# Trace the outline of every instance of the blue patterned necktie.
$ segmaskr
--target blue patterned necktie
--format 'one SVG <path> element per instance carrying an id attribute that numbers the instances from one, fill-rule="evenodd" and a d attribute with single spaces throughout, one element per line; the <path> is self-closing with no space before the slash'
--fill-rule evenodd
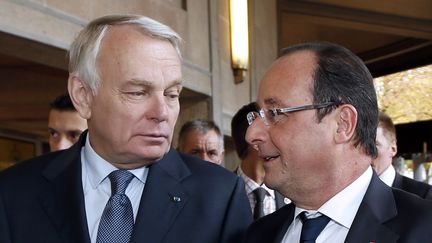
<path id="1" fill-rule="evenodd" d="M 132 179 L 133 179 L 134 175 L 128 171 L 124 170 L 116 170 L 109 174 L 108 176 L 111 182 L 111 196 L 108 201 L 103 212 L 100 222 L 96 242 L 99 243 L 129 243 L 132 233 L 134 222 L 133 212 L 131 203 L 129 199 L 125 194 L 126 189 Z"/>
<path id="2" fill-rule="evenodd" d="M 330 218 L 324 215 L 318 216 L 320 217 L 312 218 L 308 219 L 306 216 L 306 212 L 302 212 L 299 216 L 303 224 L 301 232 L 300 243 L 314 243 L 318 236 L 329 222 Z"/>

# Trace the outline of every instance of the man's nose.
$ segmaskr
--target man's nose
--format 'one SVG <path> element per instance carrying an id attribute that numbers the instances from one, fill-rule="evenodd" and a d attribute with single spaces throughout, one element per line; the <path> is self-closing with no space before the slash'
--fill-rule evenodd
<path id="1" fill-rule="evenodd" d="M 153 95 L 152 100 L 150 107 L 149 118 L 152 119 L 156 120 L 160 122 L 166 120 L 168 117 L 168 105 L 165 97 L 162 92 L 162 94 L 157 93 Z"/>
<path id="2" fill-rule="evenodd" d="M 262 119 L 259 118 L 254 120 L 252 124 L 247 128 L 246 135 L 246 141 L 251 145 L 258 145 L 262 143 L 266 140 L 267 136 L 267 128 Z"/>
<path id="3" fill-rule="evenodd" d="M 59 141 L 57 145 L 57 150 L 61 150 L 66 149 L 72 146 L 73 144 L 73 142 L 69 140 L 65 137 L 62 137 Z"/>

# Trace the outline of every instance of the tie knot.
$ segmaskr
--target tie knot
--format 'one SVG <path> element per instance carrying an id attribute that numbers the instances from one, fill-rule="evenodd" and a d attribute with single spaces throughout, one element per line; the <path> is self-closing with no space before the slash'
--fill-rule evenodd
<path id="1" fill-rule="evenodd" d="M 302 229 L 300 242 L 315 242 L 318 236 L 328 223 L 330 220 L 330 218 L 324 215 L 314 218 L 307 218 L 306 213 L 307 212 L 302 212 L 299 216 L 303 224 Z"/>
<path id="2" fill-rule="evenodd" d="M 266 194 L 267 192 L 264 188 L 260 187 L 256 188 L 253 192 L 256 198 L 257 202 L 263 202 Z"/>
<path id="3" fill-rule="evenodd" d="M 127 187 L 133 178 L 134 176 L 133 174 L 126 170 L 118 170 L 111 172 L 108 176 L 111 182 L 111 185 L 112 195 L 119 194 L 125 194 L 125 191 Z"/>

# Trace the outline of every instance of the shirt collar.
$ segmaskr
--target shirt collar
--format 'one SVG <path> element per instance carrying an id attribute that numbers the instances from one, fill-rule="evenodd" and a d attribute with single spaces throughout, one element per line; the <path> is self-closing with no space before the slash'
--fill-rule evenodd
<path id="1" fill-rule="evenodd" d="M 327 216 L 337 223 L 349 229 L 351 226 L 358 209 L 361 203 L 372 178 L 372 168 L 369 166 L 367 170 L 359 177 L 353 182 L 325 203 L 316 211 L 307 211 L 315 217 L 316 212 L 318 212 Z M 296 224 L 298 222 L 297 217 L 300 213 L 307 210 L 300 208 L 296 207 L 295 209 L 294 220 L 293 224 Z"/>
<path id="2" fill-rule="evenodd" d="M 239 166 L 237 170 L 237 175 L 241 177 L 244 181 L 245 182 L 245 186 L 246 194 L 250 194 L 254 192 L 253 191 L 259 187 L 260 187 L 266 190 L 269 195 L 273 198 L 275 198 L 275 195 L 274 190 L 273 190 L 269 188 L 264 184 L 260 185 L 253 180 L 245 174 L 242 170 L 240 166 Z"/>
<path id="3" fill-rule="evenodd" d="M 386 184 L 391 187 L 392 186 L 396 176 L 396 172 L 393 166 L 391 164 L 380 176 L 379 174 L 379 178 Z"/>
<path id="4" fill-rule="evenodd" d="M 117 168 L 107 161 L 105 160 L 96 153 L 92 147 L 89 141 L 90 133 L 88 133 L 83 151 L 83 163 L 87 170 L 89 176 L 88 177 L 90 183 L 93 188 L 98 187 L 107 176 L 113 171 L 118 170 Z M 127 171 L 131 172 L 140 182 L 145 183 L 148 173 L 148 167 L 142 167 Z"/>

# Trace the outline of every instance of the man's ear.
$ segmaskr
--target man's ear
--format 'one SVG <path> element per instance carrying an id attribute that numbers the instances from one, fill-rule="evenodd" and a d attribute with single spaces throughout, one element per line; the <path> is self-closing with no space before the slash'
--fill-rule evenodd
<path id="1" fill-rule="evenodd" d="M 339 111 L 336 117 L 337 121 L 337 129 L 335 135 L 335 139 L 336 143 L 345 143 L 349 141 L 354 137 L 356 125 L 357 125 L 357 119 L 358 115 L 356 110 L 355 107 L 349 104 L 346 104 L 339 106 L 338 111 Z"/>
<path id="2" fill-rule="evenodd" d="M 391 143 L 390 147 L 391 151 L 391 154 L 393 158 L 397 153 L 397 141 L 395 140 L 394 139 Z"/>
<path id="3" fill-rule="evenodd" d="M 90 88 L 80 79 L 76 73 L 71 73 L 69 74 L 68 83 L 68 89 L 70 97 L 76 109 L 82 118 L 86 119 L 90 119 L 91 115 L 91 104 L 93 96 L 93 95 Z"/>

